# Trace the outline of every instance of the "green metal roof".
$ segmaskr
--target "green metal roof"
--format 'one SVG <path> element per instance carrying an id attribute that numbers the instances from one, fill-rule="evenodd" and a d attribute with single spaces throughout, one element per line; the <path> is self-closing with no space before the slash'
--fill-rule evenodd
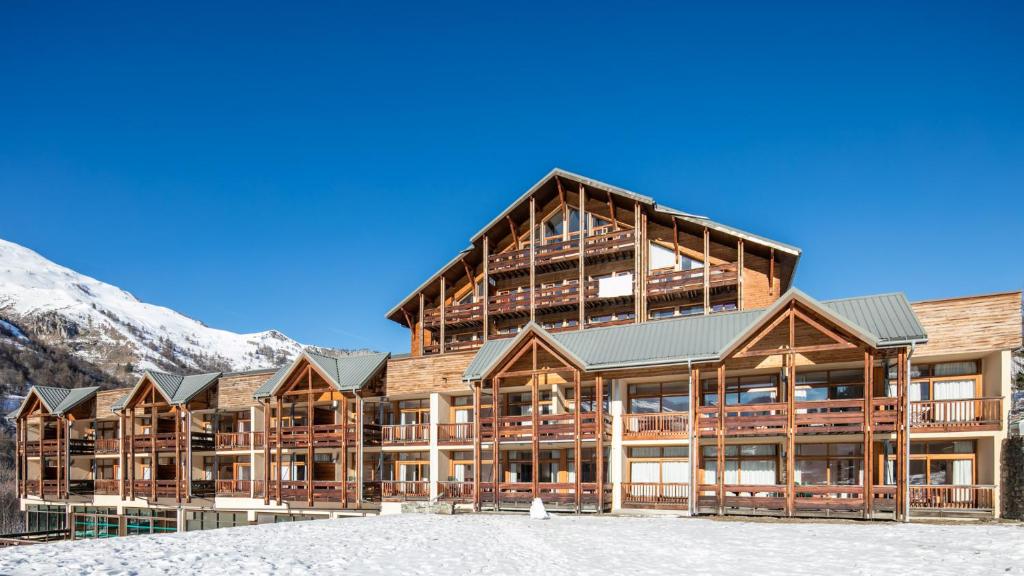
<path id="1" fill-rule="evenodd" d="M 798 290 L 792 288 L 770 307 L 755 310 L 655 321 L 631 325 L 589 329 L 571 332 L 550 333 L 533 323 L 515 339 L 489 340 L 480 348 L 463 375 L 464 382 L 482 379 L 527 332 L 541 333 L 578 361 L 582 370 L 589 371 L 712 361 L 717 360 L 762 321 L 795 299 L 810 305 L 863 338 L 873 346 L 882 347 L 924 342 L 928 337 L 903 294 L 885 294 L 820 302 Z"/>
<path id="2" fill-rule="evenodd" d="M 327 356 L 306 350 L 290 364 L 281 368 L 252 395 L 256 398 L 264 398 L 270 396 L 295 368 L 303 358 L 314 364 L 325 374 L 332 385 L 340 391 L 356 390 L 366 385 L 369 381 L 386 363 L 391 354 L 385 353 L 362 354 L 339 357 Z"/>
<path id="3" fill-rule="evenodd" d="M 48 386 L 31 386 L 29 393 L 17 410 L 9 414 L 8 418 L 15 417 L 22 412 L 33 391 L 37 394 L 48 412 L 55 415 L 62 415 L 96 394 L 100 387 L 87 387 L 70 389 Z"/>
<path id="4" fill-rule="evenodd" d="M 115 412 L 123 409 L 128 400 L 135 395 L 147 377 L 153 381 L 157 389 L 169 404 L 174 405 L 185 404 L 215 382 L 222 374 L 218 372 L 189 375 L 180 375 L 151 370 L 146 370 L 132 389 L 127 395 L 117 400 L 110 408 Z"/>
<path id="5" fill-rule="evenodd" d="M 111 411 L 116 413 L 124 408 L 131 394 L 126 394 L 114 402 L 111 406 Z"/>

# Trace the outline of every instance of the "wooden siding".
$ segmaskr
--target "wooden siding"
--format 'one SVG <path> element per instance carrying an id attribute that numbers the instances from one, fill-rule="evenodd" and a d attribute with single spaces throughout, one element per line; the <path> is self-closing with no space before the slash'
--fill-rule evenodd
<path id="1" fill-rule="evenodd" d="M 274 371 L 247 373 L 223 376 L 219 379 L 217 408 L 227 410 L 242 409 L 257 405 L 252 394 L 272 376 Z"/>
<path id="2" fill-rule="evenodd" d="M 928 337 L 928 343 L 917 348 L 916 357 L 1015 349 L 1021 346 L 1022 340 L 1021 307 L 1021 292 L 1014 292 L 912 303 L 912 307 L 924 327 Z"/>
<path id="3" fill-rule="evenodd" d="M 463 391 L 469 388 L 462 382 L 462 375 L 476 353 L 474 350 L 469 352 L 389 359 L 387 369 L 387 395 L 394 395 L 436 392 Z"/>
<path id="4" fill-rule="evenodd" d="M 96 399 L 96 417 L 101 419 L 114 418 L 116 417 L 111 408 L 116 401 L 131 391 L 130 387 L 107 390 L 102 390 L 97 392 Z"/>

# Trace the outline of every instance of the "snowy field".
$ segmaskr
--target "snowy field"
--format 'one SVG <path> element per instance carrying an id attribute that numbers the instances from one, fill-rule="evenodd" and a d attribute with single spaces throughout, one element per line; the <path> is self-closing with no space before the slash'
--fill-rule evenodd
<path id="1" fill-rule="evenodd" d="M 217 574 L 231 576 L 250 574 L 452 575 L 475 574 L 554 575 L 575 574 L 635 575 L 646 574 L 721 575 L 930 575 L 1024 575 L 1024 527 L 1017 525 L 901 525 L 890 523 L 820 523 L 719 521 L 703 519 L 558 516 L 548 521 L 532 520 L 525 516 L 481 515 L 442 516 L 406 515 L 254 526 L 192 533 L 45 544 L 0 550 L 0 574 Z"/>

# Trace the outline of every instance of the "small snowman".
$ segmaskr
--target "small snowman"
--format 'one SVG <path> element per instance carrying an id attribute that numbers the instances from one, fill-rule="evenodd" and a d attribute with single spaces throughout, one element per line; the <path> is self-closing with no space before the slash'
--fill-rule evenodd
<path id="1" fill-rule="evenodd" d="M 531 505 L 530 514 L 531 519 L 540 520 L 545 520 L 550 519 L 550 515 L 546 510 L 542 501 L 540 498 L 534 498 Z"/>

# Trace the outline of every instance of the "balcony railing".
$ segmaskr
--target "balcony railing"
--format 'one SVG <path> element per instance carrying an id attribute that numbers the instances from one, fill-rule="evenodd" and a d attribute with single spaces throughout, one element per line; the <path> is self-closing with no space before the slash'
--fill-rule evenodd
<path id="1" fill-rule="evenodd" d="M 94 493 L 98 495 L 116 495 L 120 493 L 120 480 L 116 479 L 98 479 L 94 481 Z"/>
<path id="2" fill-rule="evenodd" d="M 538 416 L 537 429 L 538 439 L 547 441 L 554 440 L 573 440 L 575 436 L 575 422 L 573 413 L 543 414 Z M 533 439 L 532 416 L 504 416 L 499 419 L 499 434 L 502 441 L 520 441 Z M 580 414 L 580 437 L 584 439 L 596 438 L 599 429 L 596 412 L 585 412 Z M 606 433 L 610 430 L 611 416 L 604 413 L 604 425 L 601 430 Z M 489 427 L 493 420 L 486 419 Z M 486 420 L 482 419 L 482 426 Z"/>
<path id="3" fill-rule="evenodd" d="M 688 412 L 667 413 L 629 414 L 623 414 L 623 439 L 649 439 L 672 438 L 684 438 L 688 436 Z"/>
<path id="4" fill-rule="evenodd" d="M 624 256 L 632 253 L 635 248 L 635 235 L 632 229 L 593 234 L 585 239 L 585 256 L 588 260 L 595 259 L 613 259 L 619 256 Z"/>
<path id="5" fill-rule="evenodd" d="M 473 442 L 474 425 L 470 422 L 465 423 L 440 423 L 437 425 L 438 435 L 438 443 L 447 445 L 460 444 L 469 444 Z"/>
<path id="6" fill-rule="evenodd" d="M 620 483 L 621 488 L 622 502 L 623 507 L 642 507 L 687 508 L 689 500 L 689 483 L 629 482 Z"/>
<path id="7" fill-rule="evenodd" d="M 864 399 L 850 399 L 848 400 L 829 400 L 796 402 L 794 419 L 797 433 L 858 433 L 864 430 Z"/>
<path id="8" fill-rule="evenodd" d="M 216 480 L 216 496 L 250 497 L 252 488 L 252 480 L 247 480 L 225 479 Z"/>
<path id="9" fill-rule="evenodd" d="M 483 302 L 469 302 L 471 303 L 447 305 L 445 309 L 445 326 L 470 326 L 478 324 L 482 321 L 483 315 Z M 441 312 L 440 307 L 424 309 L 424 326 L 431 327 L 439 326 L 441 322 Z"/>
<path id="10" fill-rule="evenodd" d="M 693 295 L 703 291 L 704 279 L 704 269 L 702 267 L 694 269 L 682 271 L 673 270 L 655 271 L 648 276 L 647 289 L 648 297 L 652 299 L 667 299 L 672 297 L 689 293 Z M 738 284 L 737 266 L 734 262 L 709 267 L 708 276 L 709 288 L 715 289 Z"/>
<path id="11" fill-rule="evenodd" d="M 473 482 L 469 481 L 439 481 L 437 484 L 437 498 L 442 501 L 459 502 L 465 502 L 473 500 Z"/>
<path id="12" fill-rule="evenodd" d="M 995 430 L 1000 430 L 1002 421 L 1002 397 L 997 397 L 984 398 L 956 399 L 921 401 L 910 402 L 910 420 L 912 430 L 919 431 Z"/>
<path id="13" fill-rule="evenodd" d="M 216 435 L 216 449 L 221 450 L 250 449 L 251 444 L 251 432 L 236 432 L 232 433 L 218 432 Z"/>
<path id="14" fill-rule="evenodd" d="M 384 500 L 420 500 L 429 498 L 429 481 L 381 481 L 381 495 Z"/>
<path id="15" fill-rule="evenodd" d="M 215 435 L 211 433 L 199 432 L 177 435 L 172 432 L 166 433 L 134 434 L 134 448 L 137 453 L 151 452 L 154 448 L 158 451 L 172 451 L 179 447 L 183 450 L 187 449 L 190 441 L 193 450 L 213 450 L 215 445 Z"/>
<path id="16" fill-rule="evenodd" d="M 95 448 L 95 452 L 98 454 L 117 454 L 120 450 L 120 438 L 100 438 L 94 440 Z"/>
<path id="17" fill-rule="evenodd" d="M 950 510 L 976 511 L 989 512 L 993 511 L 995 487 L 990 485 L 910 485 L 909 490 L 909 497 L 911 509 Z"/>
<path id="18" fill-rule="evenodd" d="M 155 480 L 156 497 L 172 497 L 176 496 L 176 484 L 175 480 Z M 133 484 L 136 498 L 149 498 L 152 493 L 154 481 L 150 480 L 135 480 Z M 185 494 L 185 482 L 178 483 L 181 496 Z"/>
<path id="19" fill-rule="evenodd" d="M 529 312 L 530 300 L 530 289 L 525 289 L 520 291 L 494 295 L 489 298 L 489 310 L 490 314 L 495 316 L 520 314 Z"/>
<path id="20" fill-rule="evenodd" d="M 608 260 L 631 254 L 635 249 L 634 241 L 635 235 L 632 229 L 615 231 L 607 227 L 600 230 L 596 229 L 585 240 L 585 257 L 589 260 L 603 259 Z M 549 270 L 569 267 L 578 262 L 579 252 L 579 236 L 564 240 L 537 244 L 534 258 L 537 268 L 541 270 Z M 488 271 L 490 275 L 498 277 L 506 275 L 512 276 L 527 273 L 530 265 L 530 246 L 489 255 L 488 260 Z"/>
<path id="21" fill-rule="evenodd" d="M 419 424 L 389 425 L 382 426 L 382 441 L 383 445 L 402 445 L 429 444 L 430 425 L 427 423 Z"/>

